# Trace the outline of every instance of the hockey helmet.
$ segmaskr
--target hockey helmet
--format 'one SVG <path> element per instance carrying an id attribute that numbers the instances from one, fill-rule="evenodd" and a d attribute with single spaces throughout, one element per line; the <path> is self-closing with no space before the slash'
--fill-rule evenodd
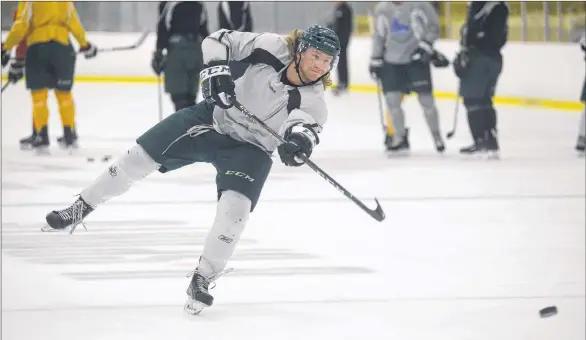
<path id="1" fill-rule="evenodd" d="M 318 25 L 312 25 L 300 34 L 297 52 L 304 52 L 309 47 L 313 47 L 334 57 L 340 56 L 339 55 L 341 47 L 337 34 L 331 29 Z"/>

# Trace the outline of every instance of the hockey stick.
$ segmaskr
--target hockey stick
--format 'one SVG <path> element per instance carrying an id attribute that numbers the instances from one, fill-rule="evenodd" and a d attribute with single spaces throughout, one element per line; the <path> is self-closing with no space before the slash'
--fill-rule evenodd
<path id="1" fill-rule="evenodd" d="M 163 115 L 162 100 L 161 81 L 161 77 L 160 75 L 161 74 L 157 75 L 157 89 L 158 95 L 157 99 L 158 103 L 158 114 L 159 122 L 163 120 Z"/>
<path id="2" fill-rule="evenodd" d="M 102 52 L 115 52 L 120 51 L 133 50 L 137 48 L 141 45 L 142 45 L 148 36 L 151 30 L 147 29 L 143 31 L 143 32 L 139 38 L 136 42 L 130 45 L 113 47 L 105 48 L 99 48 L 98 47 L 97 52 L 101 53 Z M 78 50 L 77 54 L 84 53 Z"/>
<path id="3" fill-rule="evenodd" d="M 447 139 L 451 139 L 454 135 L 456 131 L 457 127 L 458 118 L 459 106 L 460 97 L 457 93 L 456 104 L 454 113 L 454 117 L 452 130 L 447 133 L 446 136 Z"/>
<path id="4" fill-rule="evenodd" d="M 381 91 L 382 85 L 381 87 L 380 79 L 377 79 L 377 86 L 376 90 L 377 94 L 377 99 L 379 111 L 380 122 L 384 133 L 387 134 L 387 128 L 384 115 L 385 115 L 383 106 L 381 98 Z"/>
<path id="5" fill-rule="evenodd" d="M 146 29 L 135 43 L 131 45 L 107 48 L 100 48 L 96 51 L 101 52 L 114 52 L 119 51 L 132 50 L 138 48 L 145 41 L 148 36 L 151 30 L 147 29 Z"/>
<path id="6" fill-rule="evenodd" d="M 385 220 L 385 214 L 377 199 L 373 198 L 378 206 L 373 210 L 369 208 L 347 190 L 338 183 L 331 177 L 314 163 L 303 153 L 297 153 L 296 156 L 302 160 L 307 165 L 318 174 L 346 196 L 372 217 L 379 222 Z M 261 120 L 252 113 L 234 98 L 232 96 L 231 100 L 233 105 L 244 114 L 247 118 L 251 119 L 261 126 L 278 140 L 282 144 L 287 142 L 280 135 L 268 126 Z"/>
<path id="7" fill-rule="evenodd" d="M 3 93 L 7 87 L 12 83 L 10 81 L 8 82 L 2 86 L 0 93 Z"/>

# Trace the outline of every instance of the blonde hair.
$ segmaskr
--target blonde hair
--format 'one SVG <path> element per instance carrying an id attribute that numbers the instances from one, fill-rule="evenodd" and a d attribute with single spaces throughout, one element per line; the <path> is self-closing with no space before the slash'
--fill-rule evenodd
<path id="1" fill-rule="evenodd" d="M 290 54 L 295 60 L 296 57 L 297 59 L 295 47 L 296 49 L 296 43 L 303 32 L 303 30 L 294 29 L 294 30 L 290 32 L 288 36 L 285 39 L 287 43 Z M 332 83 L 330 72 L 327 72 L 321 79 L 324 89 L 326 89 L 333 84 Z"/>

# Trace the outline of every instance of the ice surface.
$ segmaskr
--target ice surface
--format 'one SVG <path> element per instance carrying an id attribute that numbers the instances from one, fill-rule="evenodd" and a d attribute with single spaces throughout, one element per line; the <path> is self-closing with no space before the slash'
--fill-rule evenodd
<path id="1" fill-rule="evenodd" d="M 215 290 L 216 304 L 197 317 L 183 316 L 182 308 L 189 279 L 184 275 L 194 268 L 215 212 L 215 175 L 210 165 L 196 165 L 165 175 L 155 174 L 96 211 L 87 221 L 88 233 L 79 227 L 74 235 L 39 232 L 47 212 L 69 205 L 80 190 L 105 169 L 108 163 L 87 163 L 85 157 L 121 152 L 133 144 L 134 138 L 157 121 L 156 87 L 146 85 L 77 84 L 74 91 L 81 148 L 77 156 L 67 156 L 53 143 L 53 156 L 41 157 L 18 150 L 18 139 L 30 133 L 30 100 L 21 83 L 2 95 L 2 340 L 34 339 L 144 339 L 424 339 L 577 340 L 585 338 L 585 162 L 573 153 L 579 115 L 573 113 L 499 107 L 502 159 L 496 162 L 461 159 L 456 150 L 471 141 L 462 109 L 457 135 L 448 142 L 446 155 L 437 155 L 417 101 L 412 97 L 404 103 L 411 132 L 412 157 L 400 159 L 384 158 L 376 97 L 370 94 L 352 94 L 341 98 L 327 97 L 331 115 L 312 159 L 349 190 L 373 207 L 372 197 L 378 197 L 388 217 L 383 223 L 375 222 L 308 168 L 288 169 L 275 160 L 273 171 L 231 263 L 235 271 L 219 279 Z M 451 129 L 454 102 L 439 101 L 443 131 Z M 56 103 L 51 95 L 51 140 L 62 134 Z M 539 309 L 556 304 L 559 314 L 546 320 L 539 318 Z M 165 100 L 166 113 L 173 107 Z"/>

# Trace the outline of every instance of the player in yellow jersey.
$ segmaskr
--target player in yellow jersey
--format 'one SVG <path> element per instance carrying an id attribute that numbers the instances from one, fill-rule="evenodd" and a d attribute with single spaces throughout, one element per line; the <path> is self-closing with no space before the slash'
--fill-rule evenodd
<path id="1" fill-rule="evenodd" d="M 21 147 L 31 147 L 39 151 L 44 151 L 49 147 L 48 127 L 49 113 L 47 104 L 48 90 L 53 88 L 58 103 L 64 134 L 59 143 L 68 148 L 76 146 L 77 136 L 75 129 L 75 109 L 71 92 L 75 67 L 76 54 L 69 40 L 70 32 L 80 45 L 80 52 L 84 54 L 86 58 L 92 58 L 96 56 L 97 50 L 95 46 L 86 40 L 86 33 L 80 21 L 76 10 L 72 2 L 26 1 L 19 1 L 15 20 L 1 48 L 3 67 L 7 62 L 11 50 L 25 39 L 28 47 L 25 56 L 25 63 L 18 57 L 11 65 L 12 82 L 17 82 L 22 76 L 23 67 L 26 74 L 26 86 L 31 92 L 33 108 L 33 123 L 34 131 L 32 137 L 21 139 Z"/>

